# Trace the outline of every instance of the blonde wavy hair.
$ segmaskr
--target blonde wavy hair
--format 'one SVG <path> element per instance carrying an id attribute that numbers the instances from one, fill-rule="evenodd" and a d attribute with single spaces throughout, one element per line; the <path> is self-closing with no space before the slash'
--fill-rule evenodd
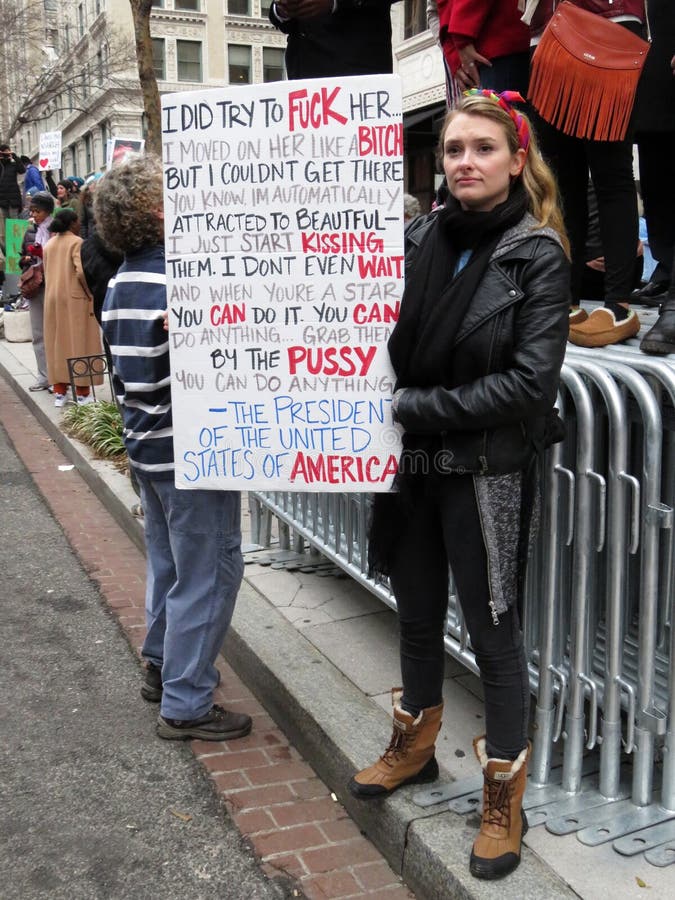
<path id="1" fill-rule="evenodd" d="M 94 215 L 98 231 L 105 244 L 125 254 L 139 250 L 144 247 L 161 244 L 164 237 L 164 222 L 160 214 L 163 208 L 163 175 L 161 161 L 157 157 L 149 155 L 134 157 L 111 168 L 98 182 L 93 195 Z"/>
<path id="2" fill-rule="evenodd" d="M 527 116 L 523 115 L 529 129 L 530 139 L 521 176 L 524 188 L 529 199 L 529 210 L 537 222 L 539 227 L 550 227 L 558 233 L 566 255 L 570 257 L 570 249 L 560 205 L 557 184 L 553 173 L 541 155 L 533 128 Z M 448 112 L 441 128 L 438 150 L 438 158 L 442 168 L 445 134 L 448 126 L 458 114 L 463 113 L 468 115 L 484 117 L 495 122 L 501 126 L 505 134 L 510 152 L 514 155 L 521 146 L 515 124 L 507 112 L 493 100 L 481 95 L 473 95 L 463 98 L 456 107 Z"/>

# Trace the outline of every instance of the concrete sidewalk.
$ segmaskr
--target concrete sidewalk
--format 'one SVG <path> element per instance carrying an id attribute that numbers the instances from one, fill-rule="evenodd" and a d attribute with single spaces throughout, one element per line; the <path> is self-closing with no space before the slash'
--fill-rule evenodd
<path id="1" fill-rule="evenodd" d="M 371 762 L 382 750 L 390 734 L 389 689 L 400 682 L 395 615 L 352 579 L 271 568 L 270 555 L 252 550 L 225 656 L 323 780 L 334 790 L 350 814 L 420 898 L 558 898 L 578 896 L 591 900 L 608 893 L 618 900 L 645 896 L 664 899 L 673 895 L 672 870 L 658 870 L 639 859 L 619 857 L 608 845 L 590 849 L 580 844 L 573 835 L 559 839 L 536 827 L 528 833 L 522 866 L 512 877 L 496 884 L 478 882 L 468 874 L 468 857 L 478 818 L 452 814 L 445 803 L 425 810 L 412 804 L 413 789 L 402 790 L 388 800 L 365 803 L 354 800 L 344 788 L 353 770 Z M 31 345 L 0 342 L 0 371 L 119 523 L 141 547 L 143 526 L 129 513 L 135 497 L 127 479 L 109 464 L 94 460 L 86 447 L 63 436 L 59 424 L 61 414 L 47 393 L 29 394 L 27 388 L 33 380 L 34 363 Z M 473 736 L 482 731 L 482 707 L 478 679 L 448 658 L 445 686 L 446 713 L 437 753 L 447 780 L 479 773 L 470 747 Z"/>

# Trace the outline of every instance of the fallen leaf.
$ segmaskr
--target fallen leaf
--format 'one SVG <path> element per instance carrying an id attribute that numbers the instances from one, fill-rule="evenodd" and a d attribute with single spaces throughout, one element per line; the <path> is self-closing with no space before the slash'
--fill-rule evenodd
<path id="1" fill-rule="evenodd" d="M 173 809 L 170 810 L 172 816 L 173 815 L 179 819 L 184 822 L 189 822 L 193 818 L 191 814 L 183 813 Z"/>
<path id="2" fill-rule="evenodd" d="M 650 886 L 642 879 L 638 876 L 636 876 L 636 882 L 639 888 L 650 888 Z"/>

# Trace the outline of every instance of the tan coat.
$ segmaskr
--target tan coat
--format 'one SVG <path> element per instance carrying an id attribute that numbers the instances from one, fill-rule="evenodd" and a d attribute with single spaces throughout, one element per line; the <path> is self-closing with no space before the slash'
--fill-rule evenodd
<path id="1" fill-rule="evenodd" d="M 103 354 L 100 329 L 93 310 L 93 299 L 86 284 L 81 261 L 81 238 L 70 232 L 54 235 L 44 247 L 43 256 L 45 279 L 44 337 L 49 383 L 71 383 L 66 359 Z M 76 385 L 84 386 L 92 384 L 88 376 L 75 378 Z M 93 384 L 99 385 L 103 383 L 102 375 L 94 375 Z"/>

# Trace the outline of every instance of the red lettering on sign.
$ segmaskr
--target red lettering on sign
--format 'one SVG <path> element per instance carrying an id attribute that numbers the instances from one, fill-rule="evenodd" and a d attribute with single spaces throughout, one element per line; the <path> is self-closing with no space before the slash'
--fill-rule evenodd
<path id="1" fill-rule="evenodd" d="M 288 96 L 289 108 L 289 130 L 293 133 L 297 128 L 306 129 L 310 128 L 317 129 L 328 124 L 331 119 L 343 125 L 348 121 L 346 117 L 332 109 L 332 105 L 340 91 L 341 87 L 337 87 L 329 94 L 327 88 L 323 88 L 318 92 L 314 92 L 309 98 L 307 89 L 290 92 Z"/>
<path id="2" fill-rule="evenodd" d="M 399 124 L 377 125 L 361 125 L 358 129 L 358 152 L 360 156 L 374 155 L 387 157 L 403 155 L 403 124 Z"/>
<path id="3" fill-rule="evenodd" d="M 292 346 L 287 349 L 290 375 L 295 375 L 299 369 L 305 368 L 309 374 L 316 375 L 320 374 L 332 376 L 350 376 L 354 375 L 363 376 L 367 374 L 377 352 L 377 347 L 373 346 L 367 348 L 342 346 L 338 347 L 316 348 L 301 346 Z"/>
<path id="4" fill-rule="evenodd" d="M 398 462 L 396 456 L 391 454 L 383 461 L 377 456 L 362 457 L 346 455 L 327 455 L 320 453 L 314 456 L 298 451 L 293 462 L 290 477 L 291 482 L 298 480 L 308 483 L 342 484 L 347 483 L 381 483 L 396 474 Z"/>

